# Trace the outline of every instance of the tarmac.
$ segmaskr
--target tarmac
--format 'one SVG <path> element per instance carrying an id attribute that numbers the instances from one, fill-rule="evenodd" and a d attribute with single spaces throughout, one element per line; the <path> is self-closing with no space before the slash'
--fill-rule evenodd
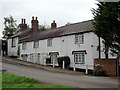
<path id="1" fill-rule="evenodd" d="M 63 69 L 59 67 L 53 67 L 49 65 L 43 65 L 35 63 L 25 61 L 18 59 L 7 57 L 3 57 L 2 60 L 2 62 L 11 62 L 11 63 L 23 65 L 36 68 L 46 70 L 51 72 L 64 73 L 78 75 L 87 75 L 85 73 L 78 71 L 74 71 L 70 70 L 67 68 Z"/>

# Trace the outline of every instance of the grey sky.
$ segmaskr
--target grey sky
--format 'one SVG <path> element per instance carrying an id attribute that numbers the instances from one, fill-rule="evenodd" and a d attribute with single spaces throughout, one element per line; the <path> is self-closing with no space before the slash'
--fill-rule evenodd
<path id="1" fill-rule="evenodd" d="M 0 14 L 2 17 L 0 17 L 0 23 L 3 23 L 3 16 L 4 17 L 9 17 L 7 16 L 11 15 L 17 20 L 17 24 L 21 23 L 21 18 L 25 18 L 27 23 L 27 24 L 31 25 L 31 20 L 32 16 L 38 17 L 39 23 L 39 24 L 43 24 L 50 25 L 50 24 L 54 19 L 56 22 L 58 27 L 61 26 L 65 25 L 68 22 L 74 23 L 83 21 L 93 19 L 93 16 L 90 9 L 93 8 L 97 8 L 96 4 L 94 4 L 98 2 L 95 0 L 0 0 Z M 2 24 L 2 26 L 0 26 L 0 37 L 2 36 L 2 32 L 3 28 L 4 25 Z"/>

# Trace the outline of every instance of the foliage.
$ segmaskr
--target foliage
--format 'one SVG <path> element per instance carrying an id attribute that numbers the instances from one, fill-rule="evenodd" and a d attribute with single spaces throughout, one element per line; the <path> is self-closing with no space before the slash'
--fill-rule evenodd
<path id="1" fill-rule="evenodd" d="M 109 46 L 112 49 L 114 49 L 114 54 L 116 51 L 116 53 L 120 52 L 120 20 L 117 18 L 120 18 L 120 16 L 118 8 L 119 3 L 117 2 L 100 2 L 97 4 L 98 8 L 96 9 L 92 9 L 92 12 L 94 16 L 93 25 L 94 29 L 94 33 L 101 37 L 105 40 L 105 53 L 107 56 L 108 52 Z"/>
<path id="2" fill-rule="evenodd" d="M 44 25 L 38 25 L 38 29 L 41 31 L 50 30 L 51 29 L 50 26 Z"/>
<path id="3" fill-rule="evenodd" d="M 101 69 L 97 70 L 97 68 L 94 72 L 96 76 L 105 76 L 106 71 Z"/>
<path id="4" fill-rule="evenodd" d="M 70 25 L 72 23 L 68 22 L 67 22 L 66 26 Z"/>
<path id="5" fill-rule="evenodd" d="M 95 67 L 100 67 L 102 65 L 98 64 L 95 64 Z"/>
<path id="6" fill-rule="evenodd" d="M 20 45 L 18 46 L 17 55 L 20 56 Z"/>
<path id="7" fill-rule="evenodd" d="M 7 57 L 13 58 L 17 58 L 19 56 L 9 56 Z"/>
<path id="8" fill-rule="evenodd" d="M 10 17 L 4 17 L 4 23 L 5 27 L 3 33 L 2 31 L 3 35 L 3 38 L 7 39 L 8 38 L 9 38 L 13 35 L 15 34 L 17 26 L 16 21 L 17 20 L 14 20 L 12 16 L 8 16 Z"/>
<path id="9" fill-rule="evenodd" d="M 65 67 L 69 66 L 70 64 L 70 58 L 67 56 L 62 56 L 64 57 L 59 57 L 57 58 L 59 67 L 62 67 L 63 63 L 64 60 L 65 62 Z"/>

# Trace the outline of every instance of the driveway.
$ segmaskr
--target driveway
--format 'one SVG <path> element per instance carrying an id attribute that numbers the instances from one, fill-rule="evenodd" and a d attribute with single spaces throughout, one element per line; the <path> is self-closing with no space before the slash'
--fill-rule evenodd
<path id="1" fill-rule="evenodd" d="M 49 83 L 47 84 L 62 85 L 75 87 L 82 88 L 118 88 L 118 80 L 114 79 L 111 79 L 107 77 L 96 77 L 92 76 L 80 75 L 76 75 L 70 74 L 60 73 L 48 71 L 40 69 L 38 69 L 36 68 L 23 65 L 21 65 L 13 63 L 7 62 L 3 62 L 2 66 L 3 68 L 3 69 L 7 70 L 8 73 L 12 73 L 18 75 L 29 77 L 31 77 L 41 81 L 42 82 Z"/>

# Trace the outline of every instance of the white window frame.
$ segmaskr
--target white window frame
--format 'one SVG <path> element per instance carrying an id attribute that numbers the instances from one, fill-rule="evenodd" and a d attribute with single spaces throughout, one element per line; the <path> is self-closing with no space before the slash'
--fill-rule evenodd
<path id="1" fill-rule="evenodd" d="M 16 47 L 16 38 L 12 38 L 12 45 L 10 46 L 15 47 Z"/>
<path id="2" fill-rule="evenodd" d="M 34 45 L 33 46 L 34 48 L 38 48 L 39 46 L 39 41 L 34 41 Z"/>
<path id="3" fill-rule="evenodd" d="M 85 52 L 78 52 L 74 53 L 74 60 L 75 64 L 85 64 Z"/>
<path id="4" fill-rule="evenodd" d="M 24 50 L 27 49 L 27 43 L 25 41 L 22 45 L 22 49 Z"/>
<path id="5" fill-rule="evenodd" d="M 47 40 L 47 47 L 52 47 L 52 39 L 51 38 Z"/>
<path id="6" fill-rule="evenodd" d="M 84 34 L 77 34 L 79 35 L 75 35 L 75 44 L 84 44 Z"/>

